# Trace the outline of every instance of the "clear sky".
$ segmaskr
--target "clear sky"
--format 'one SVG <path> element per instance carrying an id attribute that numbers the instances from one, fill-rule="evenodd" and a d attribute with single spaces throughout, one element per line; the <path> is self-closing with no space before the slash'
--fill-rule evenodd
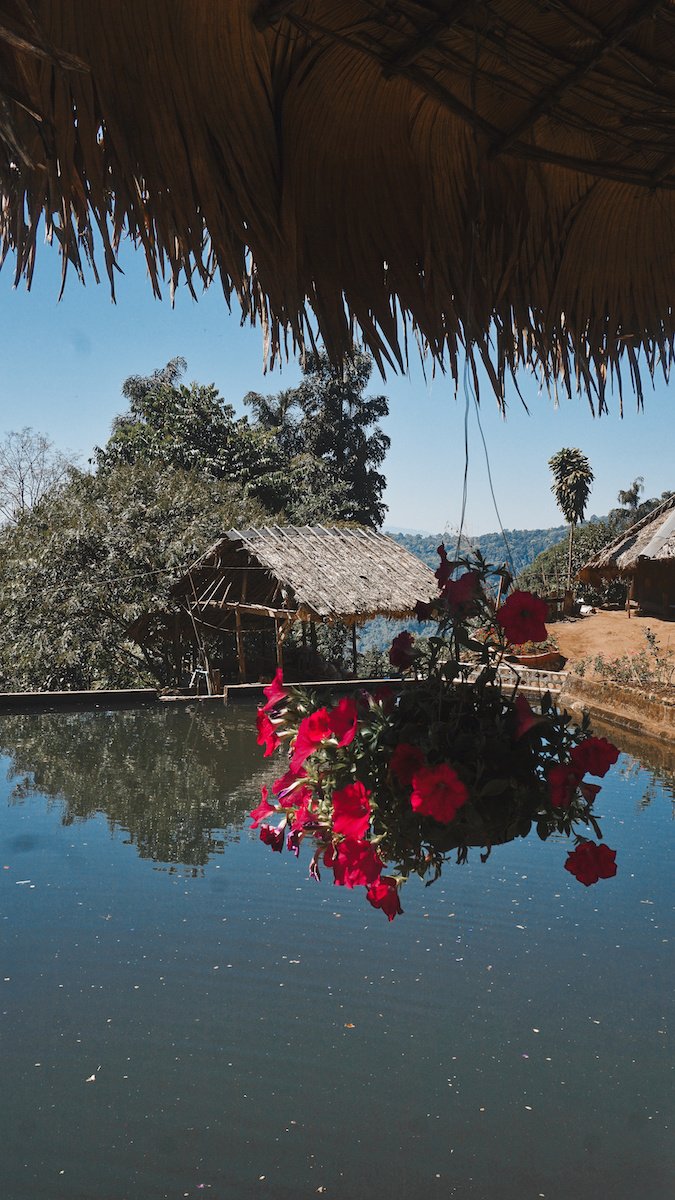
<path id="1" fill-rule="evenodd" d="M 148 374 L 178 354 L 188 361 L 187 379 L 216 384 L 223 398 L 243 413 L 242 398 L 248 391 L 272 392 L 295 385 L 300 373 L 295 361 L 263 375 L 261 330 L 241 327 L 237 310 L 230 314 L 217 284 L 195 302 L 182 287 L 172 309 L 167 292 L 162 302 L 154 300 L 141 255 L 129 249 L 120 257 L 124 272 L 117 282 L 117 305 L 111 302 L 107 280 L 82 286 L 70 272 L 63 299 L 57 303 L 60 273 L 56 252 L 41 246 L 31 293 L 22 282 L 15 291 L 9 261 L 0 275 L 0 314 L 4 352 L 0 361 L 0 434 L 26 426 L 47 434 L 60 449 L 75 452 L 85 464 L 94 445 L 106 440 L 114 416 L 125 408 L 120 385 L 129 374 Z M 624 420 L 619 419 L 617 399 L 609 415 L 595 420 L 581 396 L 555 406 L 528 376 L 520 382 L 531 413 L 527 416 L 513 387 L 504 421 L 487 384 L 481 394 L 481 416 L 501 519 L 506 528 L 539 528 L 563 523 L 550 491 L 549 457 L 563 446 L 577 446 L 589 457 L 596 479 L 587 514 L 603 514 L 616 504 L 616 492 L 643 474 L 647 497 L 675 487 L 675 407 L 666 384 L 647 385 L 645 412 L 638 413 L 631 390 L 624 392 Z M 456 528 L 460 518 L 464 464 L 464 398 L 442 374 L 426 382 L 416 359 L 407 377 L 373 375 L 369 391 L 388 395 L 391 415 L 383 425 L 392 442 L 386 463 L 388 516 L 384 525 L 437 532 Z M 487 482 L 482 441 L 472 412 L 469 433 L 469 480 L 465 531 L 473 536 L 499 528 Z"/>

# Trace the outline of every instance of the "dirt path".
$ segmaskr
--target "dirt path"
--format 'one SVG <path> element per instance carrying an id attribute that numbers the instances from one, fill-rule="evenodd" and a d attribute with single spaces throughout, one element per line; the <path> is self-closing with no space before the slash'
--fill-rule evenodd
<path id="1" fill-rule="evenodd" d="M 670 648 L 675 651 L 675 622 L 649 617 L 628 616 L 625 611 L 599 611 L 588 616 L 557 622 L 549 626 L 550 632 L 555 638 L 562 654 L 568 659 L 567 670 L 582 658 L 600 654 L 609 659 L 635 654 L 647 647 L 644 631 L 649 628 L 656 636 L 662 649 Z"/>

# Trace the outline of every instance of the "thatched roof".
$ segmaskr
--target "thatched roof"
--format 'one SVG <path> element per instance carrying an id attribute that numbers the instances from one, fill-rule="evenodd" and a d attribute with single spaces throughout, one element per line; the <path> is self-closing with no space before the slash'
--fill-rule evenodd
<path id="1" fill-rule="evenodd" d="M 341 528 L 275 526 L 244 530 L 231 529 L 202 556 L 173 590 L 176 596 L 187 602 L 196 618 L 206 618 L 211 626 L 226 621 L 234 609 L 251 617 L 269 617 L 331 621 L 337 619 L 349 624 L 359 623 L 373 616 L 403 617 L 411 615 L 418 600 L 428 600 L 438 592 L 435 576 L 425 564 L 387 536 L 365 528 Z"/>
<path id="2" fill-rule="evenodd" d="M 99 237 L 112 284 L 116 246 L 126 230 L 143 245 L 155 290 L 163 274 L 207 284 L 216 276 L 239 300 L 245 317 L 262 322 L 269 356 L 283 348 L 285 330 L 297 345 L 307 340 L 310 309 L 334 361 L 348 348 L 355 323 L 379 361 L 404 362 L 409 327 L 456 373 L 462 342 L 477 346 L 500 396 L 508 373 L 523 363 L 537 364 L 548 378 L 598 391 L 601 408 L 606 379 L 623 364 L 640 400 L 639 352 L 650 373 L 671 367 L 675 326 L 672 261 L 675 250 L 675 0 L 324 0 L 115 0 L 0 0 L 0 235 L 3 255 L 17 249 L 17 275 L 30 279 L 42 215 L 48 233 L 78 270 Z"/>
<path id="3" fill-rule="evenodd" d="M 604 576 L 629 575 L 634 573 L 640 560 L 650 560 L 654 562 L 668 562 L 675 568 L 675 493 L 654 510 L 638 521 L 584 565 L 579 574 L 579 578 L 585 581 L 592 581 Z"/>

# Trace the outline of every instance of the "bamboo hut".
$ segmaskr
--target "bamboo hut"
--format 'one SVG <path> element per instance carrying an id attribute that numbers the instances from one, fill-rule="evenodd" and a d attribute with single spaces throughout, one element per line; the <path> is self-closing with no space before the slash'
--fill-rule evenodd
<path id="1" fill-rule="evenodd" d="M 625 577 L 629 582 L 629 599 L 636 602 L 641 613 L 654 615 L 667 619 L 675 619 L 675 493 L 656 509 L 638 521 L 584 565 L 579 574 L 581 581 L 596 582 L 602 578 Z"/>
<path id="2" fill-rule="evenodd" d="M 218 280 L 239 301 L 244 319 L 262 324 L 267 359 L 321 336 L 334 362 L 349 348 L 356 328 L 382 367 L 405 367 L 409 334 L 456 378 L 462 349 L 483 363 L 502 404 L 506 379 L 523 365 L 535 368 L 552 387 L 581 388 L 602 411 L 608 384 L 623 374 L 642 401 L 641 373 L 671 369 L 675 328 L 671 263 L 675 252 L 675 5 L 672 0 L 489 0 L 168 0 L 163 4 L 124 0 L 0 0 L 0 254 L 15 255 L 16 278 L 31 279 L 39 239 L 57 242 L 66 267 L 84 275 L 98 245 L 112 287 L 118 243 L 127 235 L 143 246 L 154 291 L 185 281 L 192 290 Z"/>
<path id="3" fill-rule="evenodd" d="M 361 527 L 310 527 L 274 526 L 242 530 L 230 529 L 196 561 L 173 589 L 176 611 L 143 614 L 130 628 L 127 635 L 142 644 L 173 643 L 176 663 L 184 657 L 186 641 L 197 655 L 211 692 L 227 672 L 227 647 L 236 649 L 236 672 L 239 682 L 268 676 L 283 663 L 284 643 L 294 622 L 302 623 L 304 655 L 299 665 L 306 670 L 317 666 L 316 645 L 311 631 L 316 623 L 351 625 L 353 666 L 356 675 L 356 627 L 375 616 L 402 618 L 413 616 L 418 599 L 427 601 L 439 591 L 434 574 L 424 563 L 386 535 Z M 253 663 L 246 650 L 253 634 L 257 657 Z"/>

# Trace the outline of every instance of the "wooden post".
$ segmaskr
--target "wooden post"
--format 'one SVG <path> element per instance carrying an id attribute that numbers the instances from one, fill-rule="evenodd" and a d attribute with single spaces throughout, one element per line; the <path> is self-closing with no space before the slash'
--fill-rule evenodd
<path id="1" fill-rule="evenodd" d="M 358 678 L 357 642 L 356 623 L 352 623 L 352 648 L 353 670 L 354 678 Z"/>
<path id="2" fill-rule="evenodd" d="M 275 636 L 276 652 L 276 659 L 278 669 L 283 669 L 283 655 L 282 640 L 280 636 L 279 625 L 277 618 L 275 616 L 274 621 Z"/>
<path id="3" fill-rule="evenodd" d="M 239 674 L 239 683 L 245 683 L 246 667 L 240 611 L 236 608 L 235 613 L 235 622 L 236 640 Z"/>

